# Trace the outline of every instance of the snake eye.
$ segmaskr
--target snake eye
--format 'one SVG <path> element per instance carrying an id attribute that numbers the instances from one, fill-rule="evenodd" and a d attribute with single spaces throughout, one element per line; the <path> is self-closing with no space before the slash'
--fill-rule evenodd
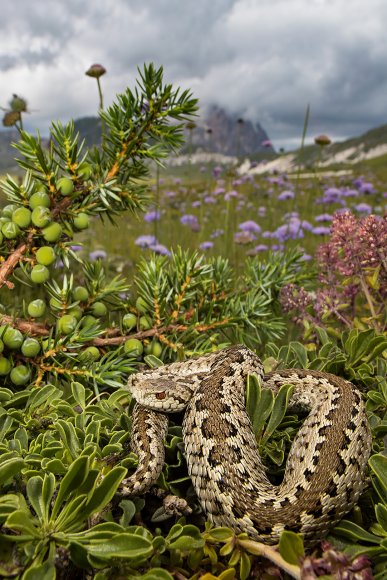
<path id="1" fill-rule="evenodd" d="M 156 393 L 156 399 L 161 400 L 165 399 L 166 397 L 166 393 L 164 392 L 163 392 Z"/>

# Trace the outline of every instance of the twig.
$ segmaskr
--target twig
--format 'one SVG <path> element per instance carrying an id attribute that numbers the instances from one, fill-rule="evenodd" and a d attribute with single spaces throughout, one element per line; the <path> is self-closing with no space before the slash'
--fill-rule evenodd
<path id="1" fill-rule="evenodd" d="M 34 336 L 49 336 L 49 329 L 45 325 L 34 322 L 32 322 L 22 319 L 14 319 L 10 316 L 6 315 L 0 315 L 0 324 L 5 325 L 11 326 L 18 329 L 22 332 L 29 335 Z"/>
<path id="2" fill-rule="evenodd" d="M 10 289 L 14 289 L 14 284 L 8 280 L 9 276 L 10 276 L 25 253 L 26 253 L 30 246 L 31 245 L 27 243 L 23 243 L 14 250 L 3 263 L 0 267 L 0 288 L 5 285 Z"/>
<path id="3" fill-rule="evenodd" d="M 284 560 L 282 556 L 278 553 L 274 547 L 250 540 L 238 540 L 238 544 L 244 548 L 250 553 L 255 555 L 264 557 L 268 559 L 291 576 L 297 580 L 301 579 L 300 567 L 289 563 Z"/>

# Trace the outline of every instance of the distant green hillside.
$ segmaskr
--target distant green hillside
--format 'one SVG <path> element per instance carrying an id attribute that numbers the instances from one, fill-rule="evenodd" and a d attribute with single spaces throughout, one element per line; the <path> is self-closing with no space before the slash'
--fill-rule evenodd
<path id="1" fill-rule="evenodd" d="M 326 147 L 323 147 L 321 152 L 321 147 L 317 145 L 311 145 L 305 146 L 303 150 L 300 149 L 293 152 L 296 156 L 296 162 L 301 163 L 307 167 L 312 166 L 318 161 L 323 162 L 332 159 L 337 154 L 348 151 L 349 155 L 345 158 L 349 162 L 357 158 L 360 152 L 367 152 L 381 145 L 387 145 L 387 124 L 370 130 L 358 137 L 351 138 L 341 142 L 333 143 Z M 355 151 L 349 152 L 350 148 Z"/>

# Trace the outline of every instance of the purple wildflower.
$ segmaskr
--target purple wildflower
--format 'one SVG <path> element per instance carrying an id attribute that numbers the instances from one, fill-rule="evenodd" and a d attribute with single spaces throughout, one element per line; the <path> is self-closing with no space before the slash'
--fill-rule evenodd
<path id="1" fill-rule="evenodd" d="M 197 200 L 195 201 L 193 201 L 191 205 L 194 208 L 200 207 L 201 205 L 201 201 Z"/>
<path id="2" fill-rule="evenodd" d="M 294 191 L 289 190 L 285 190 L 278 195 L 278 200 L 282 201 L 292 199 L 294 199 L 295 195 Z"/>
<path id="3" fill-rule="evenodd" d="M 207 250 L 211 249 L 214 245 L 215 244 L 211 241 L 204 241 L 206 242 L 202 242 L 199 246 L 199 249 L 202 250 Z"/>
<path id="4" fill-rule="evenodd" d="M 211 233 L 210 237 L 214 239 L 224 234 L 224 230 L 222 229 L 216 229 Z"/>
<path id="5" fill-rule="evenodd" d="M 254 250 L 255 252 L 259 252 L 268 250 L 268 245 L 264 244 L 260 244 L 256 246 L 255 245 Z"/>
<path id="6" fill-rule="evenodd" d="M 218 178 L 222 172 L 222 168 L 219 166 L 215 166 L 213 169 L 213 176 L 216 178 Z"/>
<path id="7" fill-rule="evenodd" d="M 306 220 L 302 220 L 301 222 L 301 226 L 303 230 L 310 231 L 312 230 L 314 226 L 309 222 Z"/>
<path id="8" fill-rule="evenodd" d="M 89 258 L 94 261 L 95 260 L 101 259 L 105 259 L 107 258 L 107 254 L 106 251 L 102 250 L 95 250 L 89 253 Z"/>
<path id="9" fill-rule="evenodd" d="M 375 189 L 372 183 L 368 182 L 364 182 L 360 185 L 359 190 L 359 192 L 362 194 L 373 194 L 375 191 Z"/>
<path id="10" fill-rule="evenodd" d="M 220 195 L 225 193 L 225 189 L 223 187 L 219 187 L 215 189 L 214 194 L 215 195 Z"/>
<path id="11" fill-rule="evenodd" d="M 142 248 L 147 248 L 158 243 L 156 237 L 152 235 L 141 235 L 135 240 L 135 244 L 138 246 Z"/>
<path id="12" fill-rule="evenodd" d="M 170 199 L 171 198 L 177 197 L 175 196 L 177 195 L 175 191 L 166 191 L 164 194 L 165 197 Z"/>
<path id="13" fill-rule="evenodd" d="M 180 221 L 183 225 L 194 226 L 198 223 L 198 220 L 196 216 L 191 214 L 184 214 L 180 219 Z"/>
<path id="14" fill-rule="evenodd" d="M 372 208 L 369 204 L 365 203 L 360 203 L 356 205 L 355 205 L 354 209 L 360 213 L 366 213 L 370 214 L 372 212 Z"/>
<path id="15" fill-rule="evenodd" d="M 331 231 L 331 230 L 329 227 L 325 226 L 316 226 L 318 227 L 313 227 L 311 231 L 313 233 L 316 235 L 329 235 Z"/>
<path id="16" fill-rule="evenodd" d="M 359 191 L 355 189 L 347 188 L 342 190 L 342 196 L 345 197 L 358 197 L 359 195 Z"/>
<path id="17" fill-rule="evenodd" d="M 225 201 L 229 201 L 233 198 L 239 197 L 238 196 L 238 192 L 235 190 L 231 190 L 224 195 L 224 199 Z"/>
<path id="18" fill-rule="evenodd" d="M 289 239 L 298 239 L 304 237 L 303 231 L 299 220 L 292 220 L 288 223 L 278 227 L 273 233 L 273 237 L 275 237 L 281 241 L 285 241 Z"/>
<path id="19" fill-rule="evenodd" d="M 157 243 L 149 246 L 149 249 L 156 253 L 156 254 L 163 255 L 171 256 L 171 252 L 163 245 L 159 243 Z"/>
<path id="20" fill-rule="evenodd" d="M 238 228 L 243 231 L 244 231 L 252 233 L 259 233 L 261 232 L 261 228 L 256 222 L 252 220 L 247 221 L 239 224 Z"/>
<path id="21" fill-rule="evenodd" d="M 217 202 L 217 200 L 213 197 L 209 195 L 204 198 L 204 202 L 207 204 L 216 204 Z"/>
<path id="22" fill-rule="evenodd" d="M 161 216 L 161 212 L 157 210 L 151 210 L 144 215 L 144 220 L 149 223 L 159 220 Z"/>
<path id="23" fill-rule="evenodd" d="M 71 250 L 75 252 L 82 250 L 82 248 L 83 246 L 78 244 L 77 246 L 77 244 L 73 244 L 72 246 L 71 244 Z"/>
<path id="24" fill-rule="evenodd" d="M 323 196 L 322 203 L 335 203 L 339 201 L 341 196 L 341 192 L 339 189 L 332 187 L 326 189 Z"/>
<path id="25" fill-rule="evenodd" d="M 315 221 L 318 222 L 328 222 L 332 221 L 333 218 L 331 214 L 330 214 L 324 213 L 326 214 L 321 214 L 315 217 Z"/>

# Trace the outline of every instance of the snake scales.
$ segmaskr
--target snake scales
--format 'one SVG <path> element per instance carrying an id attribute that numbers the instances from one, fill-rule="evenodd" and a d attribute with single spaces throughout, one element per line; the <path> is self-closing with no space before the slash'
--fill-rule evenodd
<path id="1" fill-rule="evenodd" d="M 361 396 L 351 383 L 328 373 L 296 369 L 275 371 L 265 375 L 259 358 L 247 348 L 239 345 L 183 362 L 178 362 L 130 375 L 128 386 L 137 402 L 134 409 L 132 447 L 139 457 L 138 470 L 122 484 L 123 493 L 142 493 L 156 481 L 164 462 L 163 440 L 169 427 L 166 413 L 186 409 L 183 424 L 183 435 L 188 471 L 203 509 L 214 524 L 228 526 L 239 532 L 248 532 L 253 539 L 275 544 L 284 528 L 303 533 L 305 541 L 313 541 L 322 536 L 353 507 L 364 487 L 364 471 L 371 449 L 371 436 Z M 294 387 L 289 407 L 308 407 L 310 411 L 290 449 L 282 484 L 274 486 L 267 477 L 259 455 L 256 441 L 245 407 L 244 392 L 247 374 L 254 374 L 263 380 L 263 386 L 277 392 L 282 384 L 291 383 Z"/>

